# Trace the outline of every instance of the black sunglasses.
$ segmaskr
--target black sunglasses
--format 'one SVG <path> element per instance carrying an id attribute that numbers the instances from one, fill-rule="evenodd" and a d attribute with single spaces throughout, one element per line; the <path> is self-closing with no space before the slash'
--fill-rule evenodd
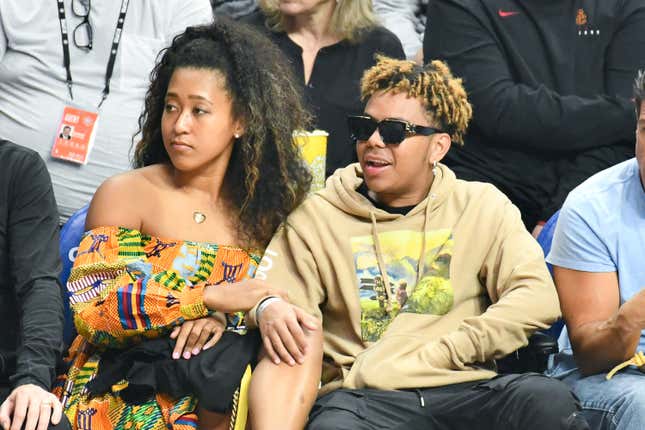
<path id="1" fill-rule="evenodd" d="M 349 115 L 347 118 L 350 135 L 353 144 L 359 141 L 365 141 L 369 139 L 377 128 L 383 142 L 387 144 L 399 144 L 407 138 L 416 135 L 430 136 L 435 133 L 443 133 L 443 131 L 436 128 L 417 125 L 403 120 L 395 119 L 384 119 L 378 122 L 369 116 L 355 115 Z"/>
<path id="2" fill-rule="evenodd" d="M 76 47 L 83 49 L 91 50 L 93 43 L 93 30 L 89 20 L 89 18 L 91 7 L 91 0 L 72 0 L 72 11 L 77 16 L 83 18 L 80 24 L 77 25 L 73 31 L 73 40 Z"/>

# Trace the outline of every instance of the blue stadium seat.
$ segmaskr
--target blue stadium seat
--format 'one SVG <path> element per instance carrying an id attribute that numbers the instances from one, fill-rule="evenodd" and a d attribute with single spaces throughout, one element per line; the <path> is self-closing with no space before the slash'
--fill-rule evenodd
<path id="1" fill-rule="evenodd" d="M 554 233 L 557 222 L 559 215 L 559 211 L 555 212 L 545 224 L 537 239 L 538 242 L 542 248 L 545 256 L 549 253 L 552 243 Z M 552 273 L 552 268 L 550 264 L 547 264 L 548 268 Z"/>
<path id="2" fill-rule="evenodd" d="M 89 205 L 86 205 L 73 214 L 64 225 L 61 230 L 60 235 L 59 251 L 61 256 L 62 264 L 62 270 L 59 278 L 65 294 L 64 297 L 68 297 L 66 286 L 67 280 L 74 262 L 80 241 L 85 230 L 85 221 Z M 64 328 L 64 340 L 66 345 L 70 345 L 76 334 L 73 322 L 73 319 L 68 300 L 64 300 L 65 321 Z"/>
<path id="3" fill-rule="evenodd" d="M 559 215 L 559 210 L 550 217 L 550 218 L 546 223 L 537 238 L 537 240 L 543 250 L 545 257 L 547 256 L 551 248 L 554 233 Z M 563 320 L 559 320 L 551 326 L 546 332 L 557 339 L 564 325 Z M 551 264 L 546 264 L 552 275 L 553 273 Z"/>

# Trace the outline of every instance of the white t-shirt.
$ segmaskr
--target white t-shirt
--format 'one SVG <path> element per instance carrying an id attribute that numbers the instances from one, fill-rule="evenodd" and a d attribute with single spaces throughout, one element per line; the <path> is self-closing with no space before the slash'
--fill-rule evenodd
<path id="1" fill-rule="evenodd" d="M 0 137 L 36 150 L 46 162 L 51 176 L 60 213 L 63 221 L 90 200 L 97 187 L 110 176 L 129 169 L 133 135 L 138 131 L 138 119 L 143 109 L 144 96 L 149 84 L 149 76 L 160 50 L 170 44 L 173 36 L 184 31 L 187 26 L 212 22 L 212 10 L 208 0 L 130 0 L 110 86 L 110 93 L 99 111 L 99 122 L 93 147 L 88 164 L 83 166 L 50 157 L 51 148 L 57 134 L 64 106 L 69 103 L 76 107 L 96 109 L 101 98 L 109 54 L 121 5 L 119 0 L 91 2 L 90 20 L 94 36 L 92 51 L 78 49 L 73 43 L 72 31 L 83 20 L 72 11 L 71 0 L 65 0 L 74 100 L 69 99 L 56 0 L 0 0 Z"/>

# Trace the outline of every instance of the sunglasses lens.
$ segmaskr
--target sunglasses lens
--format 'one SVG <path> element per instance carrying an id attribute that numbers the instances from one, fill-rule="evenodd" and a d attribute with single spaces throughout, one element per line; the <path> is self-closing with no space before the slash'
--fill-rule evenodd
<path id="1" fill-rule="evenodd" d="M 349 129 L 352 140 L 364 141 L 369 139 L 374 132 L 378 124 L 373 120 L 368 118 L 358 117 L 349 117 L 348 120 Z"/>
<path id="2" fill-rule="evenodd" d="M 405 126 L 402 122 L 387 120 L 383 120 L 379 125 L 379 133 L 384 143 L 389 144 L 400 144 L 405 138 Z"/>

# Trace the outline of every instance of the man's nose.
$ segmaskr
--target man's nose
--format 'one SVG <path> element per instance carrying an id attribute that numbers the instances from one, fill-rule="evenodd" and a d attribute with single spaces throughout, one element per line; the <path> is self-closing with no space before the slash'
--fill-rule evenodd
<path id="1" fill-rule="evenodd" d="M 372 134 L 367 140 L 366 142 L 369 146 L 378 147 L 384 147 L 385 145 L 379 132 L 378 128 L 376 128 Z"/>

